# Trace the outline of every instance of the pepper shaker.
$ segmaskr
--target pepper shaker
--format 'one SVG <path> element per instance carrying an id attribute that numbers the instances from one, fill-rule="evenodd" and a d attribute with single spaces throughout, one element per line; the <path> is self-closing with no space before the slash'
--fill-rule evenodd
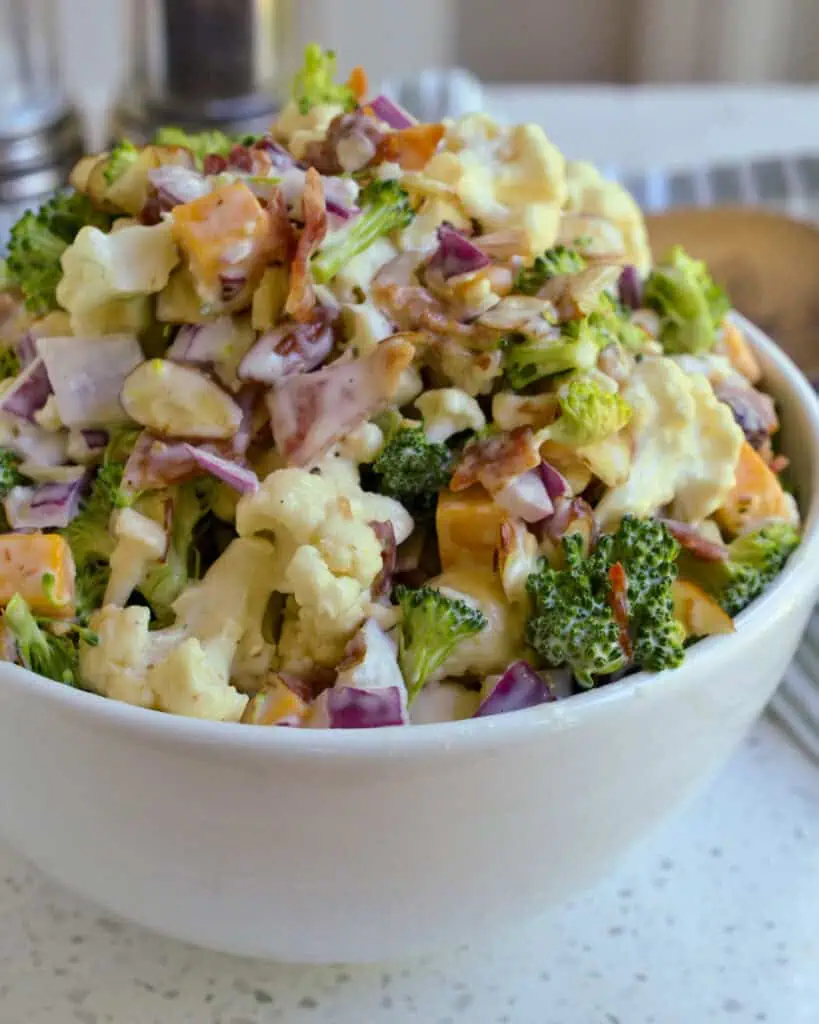
<path id="1" fill-rule="evenodd" d="M 288 0 L 131 0 L 130 11 L 132 49 L 129 75 L 111 119 L 110 129 L 112 138 L 126 136 L 138 142 L 148 142 L 159 127 L 171 124 L 192 130 L 218 129 L 231 134 L 259 133 L 267 129 L 278 107 L 282 78 L 282 59 L 290 29 Z"/>
<path id="2" fill-rule="evenodd" d="M 57 11 L 53 0 L 0 0 L 0 237 L 4 237 L 11 225 L 26 208 L 39 202 L 56 188 L 64 184 L 73 165 L 82 154 L 84 147 L 80 119 L 63 92 L 59 69 Z"/>

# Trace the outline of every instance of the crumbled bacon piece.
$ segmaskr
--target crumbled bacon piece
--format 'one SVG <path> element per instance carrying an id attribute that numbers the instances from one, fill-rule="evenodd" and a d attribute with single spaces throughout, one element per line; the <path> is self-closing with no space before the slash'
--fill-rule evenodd
<path id="1" fill-rule="evenodd" d="M 479 482 L 491 493 L 498 491 L 512 479 L 540 464 L 540 455 L 531 427 L 523 426 L 508 432 L 504 431 L 471 443 L 464 451 L 452 477 L 450 489 L 455 492 L 463 490 Z"/>
<path id="2" fill-rule="evenodd" d="M 323 186 L 320 174 L 313 168 L 309 168 L 306 173 L 302 200 L 304 224 L 291 265 L 289 292 L 284 311 L 298 321 L 306 321 L 310 316 L 315 304 L 315 298 L 310 274 L 309 261 L 327 233 L 327 216 Z"/>
<path id="3" fill-rule="evenodd" d="M 609 568 L 608 575 L 610 588 L 608 598 L 612 613 L 619 630 L 619 642 L 625 656 L 631 659 L 633 652 L 633 648 L 629 628 L 629 621 L 630 615 L 628 597 L 628 582 L 626 573 L 622 563 L 616 562 Z"/>

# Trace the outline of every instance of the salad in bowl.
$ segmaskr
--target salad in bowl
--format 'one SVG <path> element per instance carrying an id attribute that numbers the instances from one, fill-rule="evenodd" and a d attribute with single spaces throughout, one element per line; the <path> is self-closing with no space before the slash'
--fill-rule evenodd
<path id="1" fill-rule="evenodd" d="M 800 540 L 799 509 L 780 479 L 788 460 L 776 451 L 777 415 L 753 351 L 706 267 L 678 248 L 653 265 L 640 210 L 628 194 L 586 163 L 567 161 L 537 125 L 500 126 L 483 114 L 439 124 L 419 124 L 383 95 L 370 98 L 362 69 L 338 85 L 332 56 L 311 45 L 293 84 L 293 97 L 267 135 L 239 139 L 167 128 L 141 149 L 128 142 L 79 162 L 67 189 L 14 225 L 3 270 L 0 429 L 2 657 L 59 682 L 158 711 L 212 720 L 295 727 L 363 728 L 493 715 L 559 699 L 635 672 L 674 670 L 697 639 L 734 630 L 734 619 L 777 575 Z"/>

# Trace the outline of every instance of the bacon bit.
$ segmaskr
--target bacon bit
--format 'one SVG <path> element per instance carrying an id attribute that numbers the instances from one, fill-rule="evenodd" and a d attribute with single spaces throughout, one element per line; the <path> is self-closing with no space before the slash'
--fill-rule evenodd
<path id="1" fill-rule="evenodd" d="M 313 168 L 309 168 L 306 173 L 302 201 L 304 216 L 304 225 L 296 247 L 296 251 L 291 265 L 289 294 L 285 306 L 285 312 L 301 322 L 308 320 L 315 305 L 315 298 L 309 268 L 309 261 L 327 233 L 327 216 L 323 186 L 320 174 Z"/>
<path id="2" fill-rule="evenodd" d="M 371 592 L 374 598 L 386 596 L 390 590 L 393 576 L 396 570 L 398 561 L 396 540 L 393 526 L 390 521 L 374 521 L 369 523 L 382 547 L 382 569 L 373 582 Z"/>
<path id="3" fill-rule="evenodd" d="M 773 473 L 778 474 L 782 473 L 790 464 L 790 459 L 783 454 L 778 454 L 773 456 L 769 463 L 769 467 Z"/>
<path id="4" fill-rule="evenodd" d="M 727 548 L 706 538 L 694 527 L 689 524 L 668 518 L 660 519 L 682 547 L 704 561 L 725 561 L 728 556 Z"/>
<path id="5" fill-rule="evenodd" d="M 291 377 L 276 385 L 267 397 L 271 426 L 276 447 L 289 465 L 304 466 L 314 465 L 339 439 L 388 405 L 399 386 L 402 372 L 411 363 L 415 353 L 415 347 L 399 335 L 384 341 L 366 356 L 352 360 L 340 360 L 316 372 Z"/>
<path id="6" fill-rule="evenodd" d="M 353 68 L 346 84 L 353 94 L 355 98 L 359 103 L 367 93 L 369 89 L 368 77 L 365 70 L 362 66 L 357 66 Z"/>
<path id="7" fill-rule="evenodd" d="M 444 125 L 439 123 L 432 124 L 419 124 L 385 134 L 378 148 L 378 159 L 382 162 L 397 163 L 404 171 L 421 171 L 432 157 L 445 133 Z"/>
<path id="8" fill-rule="evenodd" d="M 626 657 L 631 659 L 633 652 L 633 648 L 629 628 L 628 580 L 624 567 L 620 562 L 616 562 L 609 568 L 608 577 L 610 586 L 608 601 L 619 630 L 619 639 L 620 645 Z"/>
<path id="9" fill-rule="evenodd" d="M 210 176 L 222 173 L 228 168 L 228 162 L 226 158 L 220 154 L 213 153 L 205 156 L 203 162 L 203 172 L 206 176 Z"/>
<path id="10" fill-rule="evenodd" d="M 351 173 L 362 169 L 372 163 L 376 157 L 383 134 L 376 121 L 359 110 L 340 114 L 331 121 L 323 140 L 310 142 L 305 149 L 304 160 L 324 175 L 336 175 L 344 172 Z"/>
<path id="11" fill-rule="evenodd" d="M 498 491 L 511 479 L 540 465 L 540 455 L 531 428 L 525 425 L 510 432 L 503 432 L 472 443 L 465 449 L 455 470 L 450 486 L 451 491 L 456 492 L 464 490 L 480 482 L 490 494 Z"/>
<path id="12" fill-rule="evenodd" d="M 269 262 L 274 263 L 289 263 L 293 257 L 297 243 L 293 227 L 290 221 L 286 199 L 280 188 L 278 188 L 267 204 L 268 228 L 267 248 Z"/>

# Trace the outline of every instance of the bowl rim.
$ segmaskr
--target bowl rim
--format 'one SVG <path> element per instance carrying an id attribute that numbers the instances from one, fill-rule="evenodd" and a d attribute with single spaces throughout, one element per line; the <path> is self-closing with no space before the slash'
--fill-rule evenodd
<path id="1" fill-rule="evenodd" d="M 48 700 L 62 710 L 86 717 L 91 725 L 125 731 L 145 741 L 168 742 L 178 746 L 253 751 L 288 759 L 381 757 L 400 758 L 445 751 L 451 753 L 521 742 L 532 734 L 567 727 L 577 720 L 633 699 L 649 697 L 692 676 L 709 676 L 715 665 L 732 660 L 734 647 L 746 643 L 763 624 L 767 628 L 789 614 L 795 603 L 814 600 L 819 584 L 819 469 L 814 468 L 810 504 L 803 518 L 803 539 L 783 571 L 760 598 L 738 616 L 738 628 L 735 634 L 705 638 L 688 651 L 682 667 L 657 673 L 639 672 L 615 684 L 577 694 L 566 700 L 494 716 L 417 725 L 351 730 L 266 728 L 178 716 L 136 706 L 49 680 L 12 663 L 0 663 L 4 684 L 28 690 L 32 699 Z M 773 369 L 790 398 L 802 411 L 808 426 L 813 467 L 819 467 L 819 398 L 804 375 L 789 356 L 758 327 L 739 314 L 731 314 L 761 354 L 766 368 Z"/>

